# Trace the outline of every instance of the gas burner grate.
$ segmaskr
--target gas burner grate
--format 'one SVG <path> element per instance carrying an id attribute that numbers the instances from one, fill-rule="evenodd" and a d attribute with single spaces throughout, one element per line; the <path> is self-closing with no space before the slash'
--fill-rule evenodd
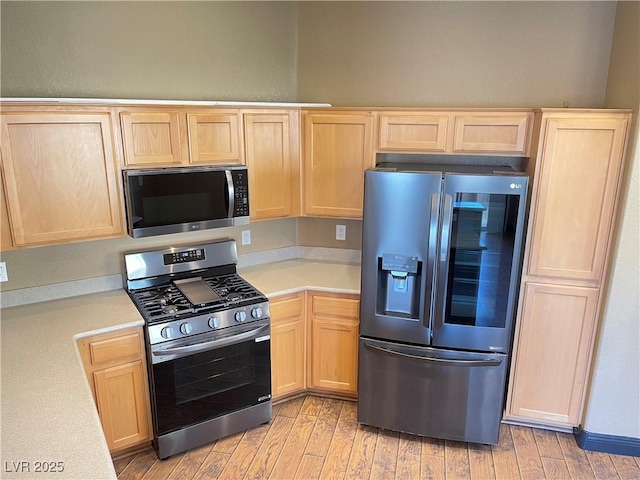
<path id="1" fill-rule="evenodd" d="M 224 301 L 225 305 L 232 305 L 244 301 L 260 297 L 263 295 L 237 274 L 224 275 L 206 278 L 204 280 Z"/>
<path id="2" fill-rule="evenodd" d="M 166 286 L 152 287 L 136 291 L 132 293 L 134 301 L 144 316 L 146 320 L 158 320 L 194 312 L 192 305 L 176 287 L 171 284 Z"/>

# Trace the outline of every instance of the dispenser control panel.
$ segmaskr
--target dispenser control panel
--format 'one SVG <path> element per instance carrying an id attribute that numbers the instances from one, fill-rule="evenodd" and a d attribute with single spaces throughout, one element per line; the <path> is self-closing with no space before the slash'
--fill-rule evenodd
<path id="1" fill-rule="evenodd" d="M 397 272 L 404 272 L 416 274 L 418 270 L 418 265 L 419 261 L 417 256 L 408 256 L 404 255 L 383 253 L 382 258 L 382 269 Z"/>

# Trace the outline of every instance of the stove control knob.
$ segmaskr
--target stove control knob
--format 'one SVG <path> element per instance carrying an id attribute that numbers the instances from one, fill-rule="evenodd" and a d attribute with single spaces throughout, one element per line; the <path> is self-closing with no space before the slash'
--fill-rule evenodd
<path id="1" fill-rule="evenodd" d="M 246 312 L 244 311 L 239 311 L 235 313 L 235 320 L 238 322 L 244 322 L 246 319 Z"/>
<path id="2" fill-rule="evenodd" d="M 192 331 L 192 327 L 190 323 L 186 322 L 180 325 L 180 332 L 185 335 L 187 335 L 191 333 Z"/>
<path id="3" fill-rule="evenodd" d="M 258 307 L 251 310 L 251 315 L 254 319 L 258 319 L 262 317 L 263 313 L 263 312 L 261 307 Z"/>
<path id="4" fill-rule="evenodd" d="M 173 338 L 173 328 L 171 327 L 163 327 L 160 333 L 162 337 L 166 339 L 170 339 Z"/>
<path id="5" fill-rule="evenodd" d="M 219 328 L 220 324 L 220 319 L 217 317 L 210 317 L 208 320 L 208 324 L 210 328 L 214 329 Z"/>

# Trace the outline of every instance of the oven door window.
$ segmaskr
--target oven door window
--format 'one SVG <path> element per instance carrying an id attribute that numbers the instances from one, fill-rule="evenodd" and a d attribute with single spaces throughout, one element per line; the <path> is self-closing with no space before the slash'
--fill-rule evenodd
<path id="1" fill-rule="evenodd" d="M 214 349 L 153 365 L 153 384 L 155 396 L 155 413 L 158 436 L 164 434 L 263 402 L 270 399 L 271 389 L 270 364 L 270 340 L 258 341 L 250 340 L 229 346 Z"/>

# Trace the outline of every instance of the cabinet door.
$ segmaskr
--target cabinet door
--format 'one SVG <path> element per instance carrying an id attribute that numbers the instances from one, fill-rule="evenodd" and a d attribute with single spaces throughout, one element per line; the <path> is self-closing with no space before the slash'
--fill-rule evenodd
<path id="1" fill-rule="evenodd" d="M 381 113 L 379 117 L 379 149 L 389 151 L 445 152 L 446 146 L 448 115 L 408 114 Z"/>
<path id="2" fill-rule="evenodd" d="M 456 115 L 455 119 L 453 152 L 460 153 L 490 153 L 528 156 L 533 115 L 531 112 L 515 113 L 501 113 L 491 114 L 474 114 Z"/>
<path id="3" fill-rule="evenodd" d="M 42 112 L 36 113 L 4 113 L 1 118 L 2 138 L 1 146 L 6 199 L 15 246 L 39 245 L 122 235 L 123 225 L 117 177 L 117 162 L 111 112 L 100 111 L 77 113 Z"/>
<path id="4" fill-rule="evenodd" d="M 524 296 L 521 322 L 514 353 L 514 372 L 511 382 L 510 402 L 507 406 L 507 415 L 516 417 L 521 420 L 566 426 L 576 426 L 580 420 L 590 355 L 593 341 L 598 289 L 582 287 L 550 285 L 541 283 L 527 283 L 522 290 Z"/>
<path id="5" fill-rule="evenodd" d="M 272 389 L 274 399 L 304 390 L 305 386 L 305 326 L 302 294 L 291 295 L 270 301 L 271 321 L 271 350 L 272 372 Z"/>
<path id="6" fill-rule="evenodd" d="M 125 162 L 127 166 L 178 165 L 183 162 L 181 140 L 180 114 L 176 112 L 122 112 L 121 117 Z"/>
<path id="7" fill-rule="evenodd" d="M 217 113 L 211 113 L 197 113 L 187 114 L 190 161 L 193 165 L 200 163 L 207 164 L 242 164 L 239 148 L 239 112 Z"/>
<path id="8" fill-rule="evenodd" d="M 109 449 L 113 451 L 129 447 L 150 440 L 151 436 L 149 421 L 149 400 L 146 393 L 143 360 L 129 363 L 94 372 L 93 376 L 99 413 Z"/>
<path id="9" fill-rule="evenodd" d="M 628 116 L 624 114 L 607 116 L 583 114 L 574 118 L 569 117 L 549 118 L 544 124 L 542 151 L 537 172 L 538 179 L 531 212 L 533 223 L 528 273 L 532 275 L 582 280 L 600 280 L 603 274 L 622 162 Z"/>
<path id="10" fill-rule="evenodd" d="M 0 245 L 0 251 L 8 251 L 14 249 L 9 220 L 2 179 L 1 173 L 0 175 Z"/>
<path id="11" fill-rule="evenodd" d="M 304 214 L 311 215 L 345 218 L 361 218 L 363 205 L 364 170 L 375 165 L 372 134 L 373 116 L 369 113 L 333 113 L 329 114 L 307 113 L 304 117 Z"/>
<path id="12" fill-rule="evenodd" d="M 357 395 L 357 374 L 359 327 L 359 297 L 350 295 L 328 294 L 309 294 L 308 309 L 310 321 L 309 376 L 308 385 L 311 389 L 315 388 L 340 394 Z"/>
<path id="13" fill-rule="evenodd" d="M 293 183 L 296 171 L 295 165 L 297 158 L 292 152 L 292 140 L 296 133 L 291 134 L 290 114 L 246 113 L 244 117 L 244 135 L 246 164 L 248 168 L 251 212 L 251 219 L 256 220 L 291 216 L 293 211 L 294 197 Z"/>

